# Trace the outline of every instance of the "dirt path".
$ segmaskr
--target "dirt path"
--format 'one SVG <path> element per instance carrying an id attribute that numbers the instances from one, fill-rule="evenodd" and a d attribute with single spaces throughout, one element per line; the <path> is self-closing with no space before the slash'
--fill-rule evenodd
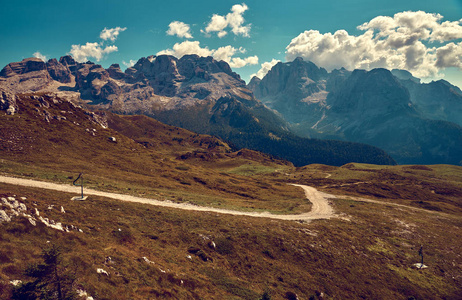
<path id="1" fill-rule="evenodd" d="M 105 197 L 123 201 L 133 202 L 173 208 L 194 211 L 213 212 L 221 214 L 239 215 L 241 216 L 260 217 L 283 220 L 294 220 L 307 221 L 319 219 L 328 219 L 334 216 L 334 212 L 332 208 L 329 204 L 327 198 L 335 198 L 335 196 L 317 191 L 315 188 L 303 185 L 293 184 L 294 186 L 301 187 L 305 192 L 307 199 L 311 201 L 313 205 L 311 211 L 303 214 L 293 215 L 278 215 L 267 212 L 260 213 L 256 212 L 245 212 L 207 207 L 203 207 L 185 203 L 175 203 L 167 201 L 161 201 L 154 199 L 145 198 L 122 194 L 104 192 L 86 188 L 84 190 L 84 195 L 93 195 Z M 81 188 L 76 186 L 38 181 L 34 180 L 10 177 L 0 175 L 0 182 L 15 185 L 54 190 L 64 192 L 73 193 L 80 196 Z"/>

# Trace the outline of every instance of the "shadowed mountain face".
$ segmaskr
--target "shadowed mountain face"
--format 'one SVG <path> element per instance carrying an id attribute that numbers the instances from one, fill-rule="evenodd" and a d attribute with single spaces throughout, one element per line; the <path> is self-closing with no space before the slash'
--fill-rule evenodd
<path id="1" fill-rule="evenodd" d="M 0 88 L 12 94 L 34 91 L 52 92 L 64 98 L 78 100 L 83 99 L 97 109 L 103 109 L 122 114 L 143 114 L 159 120 L 167 124 L 182 127 L 196 132 L 215 135 L 229 141 L 237 148 L 248 148 L 265 152 L 290 161 L 297 165 L 305 165 L 311 163 L 319 163 L 341 165 L 352 161 L 379 164 L 395 164 L 394 160 L 383 151 L 371 146 L 339 141 L 323 141 L 298 137 L 288 130 L 288 124 L 284 119 L 261 103 L 247 87 L 237 74 L 233 72 L 226 62 L 215 60 L 211 57 L 200 57 L 196 55 L 187 55 L 179 59 L 172 56 L 163 55 L 142 58 L 132 67 L 123 72 L 116 63 L 107 69 L 91 62 L 79 63 L 69 56 L 62 57 L 59 62 L 55 59 L 46 62 L 33 58 L 9 64 L 1 71 Z M 309 78 L 308 74 L 316 74 L 314 80 L 322 81 L 329 74 L 323 69 L 319 69 L 313 64 L 306 65 L 302 60 L 297 60 L 291 67 L 304 76 L 300 79 L 292 73 L 281 69 L 281 74 L 287 79 L 284 84 L 273 86 L 261 93 L 269 94 L 277 90 L 285 92 L 295 91 L 299 88 L 309 89 L 310 93 L 319 93 L 322 98 L 325 82 L 317 83 Z M 306 96 L 304 92 L 295 96 Z"/>
<path id="2" fill-rule="evenodd" d="M 261 80 L 253 79 L 249 86 L 263 103 L 276 110 L 291 124 L 294 131 L 302 136 L 337 139 L 370 144 L 382 148 L 393 156 L 399 163 L 436 164 L 441 163 L 462 164 L 462 91 L 444 80 L 422 85 L 419 79 L 414 77 L 408 72 L 401 70 L 390 71 L 383 69 L 348 71 L 344 69 L 327 72 L 314 66 L 312 62 L 305 62 L 300 58 L 291 63 L 279 63 Z"/>

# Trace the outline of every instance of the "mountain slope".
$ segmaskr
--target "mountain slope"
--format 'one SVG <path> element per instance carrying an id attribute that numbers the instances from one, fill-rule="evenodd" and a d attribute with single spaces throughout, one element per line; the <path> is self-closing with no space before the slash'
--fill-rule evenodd
<path id="1" fill-rule="evenodd" d="M 407 72 L 396 70 L 392 72 L 384 69 L 375 69 L 370 71 L 358 70 L 351 72 L 344 70 L 335 70 L 329 73 L 313 67 L 312 63 L 297 59 L 291 63 L 278 63 L 262 80 L 253 82 L 249 86 L 263 102 L 279 112 L 292 125 L 292 129 L 299 135 L 326 138 L 332 138 L 369 144 L 385 150 L 401 164 L 409 163 L 432 164 L 441 163 L 460 164 L 462 160 L 462 127 L 458 124 L 462 118 L 462 94 L 460 90 L 446 82 L 435 82 L 428 84 L 423 84 Z M 286 85 L 287 73 L 292 73 L 289 78 L 298 78 L 299 85 L 290 85 L 290 89 L 282 88 L 272 90 L 267 87 Z"/>
<path id="2" fill-rule="evenodd" d="M 21 62 L 10 64 L 3 69 L 0 85 L 9 88 L 13 86 L 12 92 L 22 92 L 31 90 L 52 91 L 63 97 L 81 98 L 87 100 L 94 108 L 107 110 L 123 114 L 144 114 L 155 118 L 167 124 L 178 126 L 200 133 L 216 135 L 240 148 L 244 147 L 264 151 L 272 155 L 289 160 L 298 165 L 305 165 L 311 163 L 320 163 L 341 165 L 350 161 L 381 164 L 395 164 L 394 160 L 381 150 L 371 146 L 335 141 L 324 142 L 313 139 L 303 139 L 295 136 L 287 128 L 287 124 L 283 119 L 257 100 L 237 74 L 233 72 L 227 63 L 212 58 L 187 55 L 179 59 L 172 56 L 163 55 L 142 58 L 132 67 L 123 73 L 116 64 L 106 70 L 99 65 L 89 62 L 82 64 L 75 61 L 69 56 L 62 57 L 59 61 L 53 60 L 45 63 L 35 59 L 26 59 Z M 334 150 L 346 148 L 346 152 Z M 40 84 L 34 85 L 38 77 Z M 52 73 L 62 74 L 52 77 Z M 357 153 L 367 153 L 364 157 Z"/>

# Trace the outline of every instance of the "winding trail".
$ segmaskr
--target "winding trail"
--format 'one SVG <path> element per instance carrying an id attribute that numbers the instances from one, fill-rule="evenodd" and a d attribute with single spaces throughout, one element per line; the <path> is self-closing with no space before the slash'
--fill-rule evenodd
<path id="1" fill-rule="evenodd" d="M 268 212 L 245 212 L 209 207 L 198 206 L 186 203 L 176 203 L 147 198 L 138 197 L 129 195 L 99 191 L 91 189 L 85 188 L 84 195 L 92 195 L 105 197 L 123 201 L 139 203 L 172 208 L 192 211 L 211 212 L 222 214 L 237 215 L 241 216 L 258 217 L 282 220 L 304 221 L 308 221 L 320 219 L 328 219 L 334 217 L 334 211 L 328 202 L 327 198 L 335 198 L 335 196 L 317 191 L 315 188 L 304 185 L 292 184 L 303 189 L 307 198 L 312 204 L 312 210 L 306 213 L 295 215 L 272 214 Z M 0 175 L 0 182 L 8 184 L 24 186 L 36 188 L 54 190 L 62 192 L 74 193 L 80 195 L 81 188 L 77 186 L 53 183 L 27 179 L 4 176 Z"/>

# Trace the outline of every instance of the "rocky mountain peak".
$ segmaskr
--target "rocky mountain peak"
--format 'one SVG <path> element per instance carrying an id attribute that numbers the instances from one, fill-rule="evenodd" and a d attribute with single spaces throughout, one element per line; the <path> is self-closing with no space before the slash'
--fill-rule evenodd
<path id="1" fill-rule="evenodd" d="M 20 62 L 13 62 L 4 67 L 0 73 L 0 76 L 4 77 L 8 77 L 18 75 L 35 71 L 39 71 L 46 70 L 46 66 L 45 62 L 38 58 L 28 58 L 24 59 Z"/>

